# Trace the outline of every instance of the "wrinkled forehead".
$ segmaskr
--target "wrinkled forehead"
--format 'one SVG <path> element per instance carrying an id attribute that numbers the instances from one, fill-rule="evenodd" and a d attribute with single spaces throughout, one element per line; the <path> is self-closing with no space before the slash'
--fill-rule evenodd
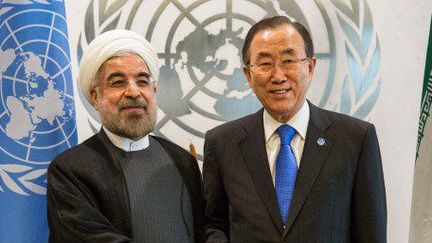
<path id="1" fill-rule="evenodd" d="M 129 71 L 133 68 L 140 71 L 141 72 L 145 72 L 150 74 L 149 66 L 148 65 L 144 58 L 137 54 L 132 52 L 122 52 L 122 53 L 114 55 L 110 57 L 104 62 L 103 62 L 98 71 L 98 73 L 102 74 L 102 72 L 108 72 L 108 71 L 112 72 L 118 70 L 122 70 Z"/>
<path id="2" fill-rule="evenodd" d="M 252 41 L 249 51 L 251 59 L 258 58 L 266 57 L 283 56 L 300 56 L 305 55 L 305 45 L 303 40 L 301 36 L 295 28 L 289 25 L 283 25 L 275 28 L 270 28 L 261 30 L 257 32 Z"/>
<path id="3" fill-rule="evenodd" d="M 259 51 L 255 53 L 254 58 L 257 59 L 271 58 L 280 57 L 296 57 L 301 56 L 303 52 L 296 50 L 292 48 L 285 48 L 287 49 L 283 49 L 275 51 L 268 51 L 264 49 L 260 50 L 257 50 Z"/>

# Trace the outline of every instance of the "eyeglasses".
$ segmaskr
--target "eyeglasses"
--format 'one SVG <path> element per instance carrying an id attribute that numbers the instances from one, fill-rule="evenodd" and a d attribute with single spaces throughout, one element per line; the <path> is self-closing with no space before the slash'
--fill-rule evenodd
<path id="1" fill-rule="evenodd" d="M 309 61 L 312 57 L 305 57 L 307 58 L 295 59 L 287 59 L 281 60 L 278 62 L 265 62 L 267 61 L 256 63 L 258 64 L 247 64 L 246 66 L 250 68 L 254 73 L 259 74 L 267 74 L 271 73 L 276 65 L 280 67 L 283 71 L 288 72 L 293 70 L 298 67 L 297 64 L 305 61 Z"/>
<path id="2" fill-rule="evenodd" d="M 122 75 L 119 75 L 115 74 L 111 77 L 109 77 L 107 82 L 104 82 L 104 86 L 111 89 L 119 90 L 123 90 L 127 88 L 131 82 Z M 135 80 L 131 81 L 140 89 L 147 89 L 151 86 L 155 84 L 156 82 L 151 76 L 151 75 L 147 73 L 143 73 L 145 74 L 139 75 Z"/>

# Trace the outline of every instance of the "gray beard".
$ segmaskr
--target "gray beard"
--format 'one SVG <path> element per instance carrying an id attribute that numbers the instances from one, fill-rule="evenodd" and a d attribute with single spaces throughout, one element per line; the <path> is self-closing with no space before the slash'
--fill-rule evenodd
<path id="1" fill-rule="evenodd" d="M 113 114 L 108 110 L 104 109 L 100 109 L 99 114 L 103 125 L 111 132 L 117 135 L 135 140 L 137 140 L 149 134 L 154 128 L 156 123 L 157 117 L 157 104 L 155 99 L 151 105 L 147 105 L 145 109 L 146 113 L 144 115 L 140 114 L 136 114 L 132 113 L 123 118 L 119 113 Z"/>

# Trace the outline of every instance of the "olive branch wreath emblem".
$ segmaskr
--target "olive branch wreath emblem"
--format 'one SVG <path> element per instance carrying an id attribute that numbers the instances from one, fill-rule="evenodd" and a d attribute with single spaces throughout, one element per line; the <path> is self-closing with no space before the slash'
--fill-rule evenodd
<path id="1" fill-rule="evenodd" d="M 343 44 L 345 45 L 337 50 L 344 50 L 345 57 L 341 62 L 346 66 L 346 70 L 342 77 L 341 83 L 342 91 L 338 97 L 339 104 L 328 108 L 342 113 L 354 116 L 361 119 L 368 119 L 378 99 L 381 88 L 381 81 L 379 75 L 379 70 L 381 59 L 381 54 L 380 45 L 377 34 L 373 26 L 373 20 L 371 11 L 369 6 L 365 0 L 352 0 L 348 1 L 334 0 L 327 1 L 319 0 L 315 0 L 316 4 L 322 8 L 325 4 L 327 8 L 335 11 L 337 18 L 337 23 L 342 31 L 344 37 Z M 143 5 L 143 0 L 137 0 L 133 1 L 121 0 L 115 1 L 110 3 L 106 0 L 92 0 L 90 3 L 85 15 L 85 27 L 79 37 L 77 52 L 80 61 L 84 48 L 98 35 L 111 29 L 131 29 L 132 24 L 139 8 Z M 283 1 L 278 1 L 282 14 L 287 11 Z M 169 1 L 175 5 L 181 4 L 176 0 L 165 0 L 160 4 L 168 4 Z M 99 130 L 91 123 L 89 118 L 88 123 L 95 134 Z M 262 3 L 274 5 L 275 1 L 270 1 L 266 0 Z M 324 106 L 327 102 L 319 105 Z"/>
<path id="2" fill-rule="evenodd" d="M 344 78 L 341 97 L 340 106 L 331 108 L 340 112 L 354 116 L 363 119 L 367 119 L 372 109 L 376 103 L 381 89 L 381 81 L 379 75 L 379 70 L 381 58 L 380 44 L 376 32 L 373 27 L 373 20 L 371 11 L 369 6 L 365 0 L 350 0 L 350 4 L 343 3 L 341 0 L 330 0 L 336 11 L 338 22 L 344 33 L 345 38 L 345 56 L 347 71 Z M 78 59 L 80 61 L 84 47 L 99 34 L 109 30 L 120 28 L 127 29 L 131 29 L 132 22 L 143 0 L 136 0 L 133 3 L 126 21 L 122 24 L 119 20 L 126 5 L 130 5 L 130 1 L 124 0 L 115 1 L 108 6 L 108 0 L 92 0 L 87 10 L 85 18 L 86 27 L 84 32 L 79 36 L 78 51 Z M 98 130 L 91 125 L 95 133 Z"/>
<path id="3" fill-rule="evenodd" d="M 363 119 L 367 119 L 372 109 L 376 103 L 381 89 L 381 81 L 379 75 L 379 69 L 381 58 L 380 44 L 376 32 L 368 30 L 374 30 L 372 16 L 370 8 L 366 1 L 351 0 L 351 6 L 346 5 L 339 0 L 331 0 L 336 9 L 337 18 L 346 38 L 345 43 L 346 59 L 348 71 L 344 79 L 341 98 L 340 112 L 354 116 Z"/>
<path id="4" fill-rule="evenodd" d="M 33 170 L 34 168 L 30 166 L 14 164 L 0 164 L 0 177 L 6 186 L 12 191 L 20 195 L 29 196 L 29 194 L 22 189 L 19 185 L 20 184 L 28 190 L 34 193 L 42 195 L 46 195 L 46 188 L 31 181 L 36 179 L 46 174 L 47 170 L 43 169 Z M 21 176 L 16 179 L 12 178 L 9 174 L 25 173 L 25 174 Z M 4 190 L 0 185 L 0 191 L 4 193 Z M 17 180 L 19 183 L 18 185 Z"/>
<path id="5" fill-rule="evenodd" d="M 30 165 L 10 164 L 0 164 L 0 179 L 8 189 L 18 194 L 25 196 L 31 195 L 23 189 L 25 189 L 33 193 L 41 195 L 46 195 L 46 187 L 45 187 L 32 181 L 43 176 L 47 173 L 47 169 L 36 169 Z M 12 6 L 1 7 L 0 12 L 0 16 L 8 12 L 13 9 L 13 5 L 43 4 L 46 5 L 51 4 L 51 2 L 63 2 L 63 0 L 4 0 L 1 4 L 8 4 Z M 0 193 L 5 191 L 1 185 L 0 188 Z M 11 174 L 23 174 L 19 176 L 11 176 Z M 44 182 L 47 183 L 46 179 Z"/>

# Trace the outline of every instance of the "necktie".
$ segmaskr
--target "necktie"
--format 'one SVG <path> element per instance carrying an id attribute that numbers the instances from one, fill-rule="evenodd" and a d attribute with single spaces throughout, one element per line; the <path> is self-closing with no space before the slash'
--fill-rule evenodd
<path id="1" fill-rule="evenodd" d="M 276 162 L 275 185 L 276 194 L 278 199 L 279 207 L 283 225 L 285 225 L 287 218 L 290 205 L 294 190 L 295 181 L 297 173 L 297 163 L 292 149 L 290 144 L 292 139 L 296 132 L 294 128 L 290 126 L 285 124 L 278 128 L 278 132 L 280 137 L 281 143 L 280 151 L 279 151 Z"/>

